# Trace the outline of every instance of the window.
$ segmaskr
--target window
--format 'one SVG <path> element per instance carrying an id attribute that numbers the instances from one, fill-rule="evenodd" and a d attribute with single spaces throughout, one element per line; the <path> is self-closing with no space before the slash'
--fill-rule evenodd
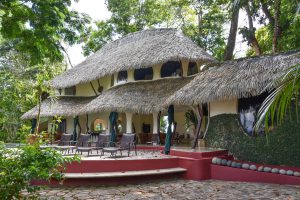
<path id="1" fill-rule="evenodd" d="M 254 126 L 256 122 L 257 118 L 257 113 L 261 105 L 264 100 L 268 95 L 268 93 L 264 93 L 262 94 L 254 97 L 246 98 L 239 99 L 238 104 L 238 110 L 239 114 L 240 122 L 246 132 L 249 136 L 254 136 Z M 264 131 L 262 127 L 262 130 L 259 131 L 259 134 L 263 134 Z"/>
<path id="2" fill-rule="evenodd" d="M 106 121 L 102 119 L 95 119 L 93 123 L 93 131 L 98 132 L 100 132 L 106 130 Z"/>
<path id="3" fill-rule="evenodd" d="M 137 80 L 152 80 L 153 78 L 153 71 L 152 67 L 148 67 L 148 68 L 135 69 L 134 74 L 134 79 Z"/>
<path id="4" fill-rule="evenodd" d="M 175 61 L 169 61 L 165 63 L 164 63 L 161 69 L 161 76 L 162 78 L 167 77 L 178 76 L 182 76 L 182 69 L 181 62 Z"/>
<path id="5" fill-rule="evenodd" d="M 72 86 L 74 87 L 65 88 L 65 95 L 76 95 L 76 86 Z"/>
<path id="6" fill-rule="evenodd" d="M 196 62 L 189 62 L 187 75 L 189 76 L 194 74 L 198 73 L 198 69 L 197 64 Z"/>
<path id="7" fill-rule="evenodd" d="M 118 73 L 117 82 L 118 83 L 123 83 L 127 82 L 128 74 L 127 76 L 127 71 L 121 71 Z"/>

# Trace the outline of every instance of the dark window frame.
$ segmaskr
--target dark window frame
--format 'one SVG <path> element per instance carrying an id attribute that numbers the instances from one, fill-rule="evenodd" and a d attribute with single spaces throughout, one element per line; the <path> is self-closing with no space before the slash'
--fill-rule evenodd
<path id="1" fill-rule="evenodd" d="M 120 71 L 118 74 L 117 79 L 117 83 L 121 83 L 129 81 L 128 80 L 128 73 L 125 69 L 124 71 Z"/>
<path id="2" fill-rule="evenodd" d="M 154 72 L 153 73 L 153 68 L 151 67 L 146 67 L 148 68 L 143 68 L 135 69 L 134 72 L 134 80 L 138 81 L 141 80 L 153 80 Z M 152 78 L 147 78 L 148 76 Z"/>
<path id="3" fill-rule="evenodd" d="M 189 62 L 187 72 L 187 76 L 189 76 L 199 73 L 199 69 L 197 63 L 195 62 Z M 193 67 L 196 67 L 196 71 L 194 71 Z"/>
<path id="4" fill-rule="evenodd" d="M 161 78 L 170 77 L 182 76 L 183 71 L 182 64 L 180 61 L 168 61 L 163 64 L 161 68 L 160 73 Z M 174 68 L 172 71 L 171 67 L 175 67 L 175 71 Z"/>
<path id="5" fill-rule="evenodd" d="M 72 87 L 65 88 L 65 95 L 74 96 L 76 95 L 76 86 L 72 86 Z"/>

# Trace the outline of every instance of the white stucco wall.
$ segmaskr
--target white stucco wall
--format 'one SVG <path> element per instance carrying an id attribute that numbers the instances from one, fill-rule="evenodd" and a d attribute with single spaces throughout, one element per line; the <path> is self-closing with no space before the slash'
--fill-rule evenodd
<path id="1" fill-rule="evenodd" d="M 134 69 L 131 69 L 127 71 L 127 76 L 128 74 L 127 78 L 127 82 L 134 82 L 135 81 L 134 78 Z"/>
<path id="2" fill-rule="evenodd" d="M 67 125 L 66 132 L 68 134 L 73 134 L 74 126 L 74 119 L 71 117 L 67 117 L 66 120 L 66 125 L 67 123 L 66 127 Z"/>
<path id="3" fill-rule="evenodd" d="M 210 117 L 222 114 L 236 114 L 237 112 L 237 105 L 238 107 L 237 99 L 232 99 L 234 100 L 219 101 L 215 101 L 210 103 Z"/>
<path id="4" fill-rule="evenodd" d="M 157 64 L 153 66 L 153 80 L 156 80 L 161 78 L 160 71 L 161 71 L 162 63 L 158 64 Z"/>
<path id="5" fill-rule="evenodd" d="M 187 75 L 188 69 L 189 61 L 183 60 L 181 61 L 182 65 L 183 75 L 185 78 Z"/>
<path id="6" fill-rule="evenodd" d="M 88 83 L 80 84 L 76 86 L 76 96 L 95 96 L 95 92 L 94 92 L 90 83 L 89 81 Z M 95 80 L 91 82 L 93 86 L 97 93 L 98 94 L 99 94 L 98 90 L 100 82 L 100 86 L 104 87 L 103 88 L 103 91 L 106 90 L 111 87 L 111 76 L 106 76 L 100 79 L 99 78 L 99 84 L 98 81 L 96 80 Z"/>

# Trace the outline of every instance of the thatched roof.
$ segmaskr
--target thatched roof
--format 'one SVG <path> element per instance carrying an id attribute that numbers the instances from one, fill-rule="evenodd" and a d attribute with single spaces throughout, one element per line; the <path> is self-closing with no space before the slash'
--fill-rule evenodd
<path id="1" fill-rule="evenodd" d="M 300 64 L 300 50 L 274 55 L 270 55 L 258 57 L 240 59 L 221 63 L 219 66 L 212 67 L 196 76 L 191 82 L 175 93 L 166 101 L 165 105 L 175 104 L 176 105 L 194 105 L 200 103 L 246 97 L 258 95 L 266 91 L 275 88 L 272 84 L 275 80 L 282 76 L 289 68 L 297 64 Z"/>
<path id="2" fill-rule="evenodd" d="M 178 78 L 167 78 L 154 81 L 132 82 L 127 83 L 122 85 L 116 86 L 104 92 L 95 99 L 93 100 L 82 109 L 83 113 L 81 114 L 91 113 L 95 113 L 108 111 L 109 112 L 113 111 L 122 112 L 130 112 L 135 113 L 148 114 L 162 110 L 163 110 L 163 104 L 167 98 L 173 94 L 176 91 L 192 80 L 192 77 L 187 77 L 183 78 L 182 77 Z"/>
<path id="3" fill-rule="evenodd" d="M 58 76 L 51 81 L 51 85 L 55 88 L 64 88 L 76 85 L 80 83 L 84 83 L 124 70 L 142 68 L 144 68 L 168 61 L 188 60 L 192 61 L 211 62 L 215 59 L 199 47 L 187 37 L 179 30 L 175 29 L 154 29 L 152 30 L 146 30 L 133 33 L 106 45 L 101 49 L 73 68 Z"/>
<path id="4" fill-rule="evenodd" d="M 41 105 L 41 114 L 40 112 L 41 117 L 49 117 L 57 115 L 58 116 L 76 116 L 81 108 L 93 99 L 95 97 L 60 97 L 57 99 L 53 100 L 49 99 L 49 98 L 43 101 Z M 24 114 L 23 114 L 21 118 L 24 119 L 31 119 L 37 117 L 38 111 L 38 106 L 36 106 L 30 110 Z"/>

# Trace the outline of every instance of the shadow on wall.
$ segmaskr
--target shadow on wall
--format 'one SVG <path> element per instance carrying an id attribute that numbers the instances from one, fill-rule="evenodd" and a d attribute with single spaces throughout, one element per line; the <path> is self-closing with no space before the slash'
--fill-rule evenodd
<path id="1" fill-rule="evenodd" d="M 207 145 L 211 147 L 215 147 L 227 149 L 233 154 L 236 159 L 252 162 L 277 165 L 300 166 L 300 122 L 297 122 L 295 115 L 289 118 L 281 125 L 275 128 L 272 132 L 268 133 L 269 144 L 268 145 L 266 136 L 251 137 L 247 136 L 239 121 L 238 115 L 232 114 L 223 114 L 211 118 L 210 125 L 207 133 L 206 140 Z"/>

